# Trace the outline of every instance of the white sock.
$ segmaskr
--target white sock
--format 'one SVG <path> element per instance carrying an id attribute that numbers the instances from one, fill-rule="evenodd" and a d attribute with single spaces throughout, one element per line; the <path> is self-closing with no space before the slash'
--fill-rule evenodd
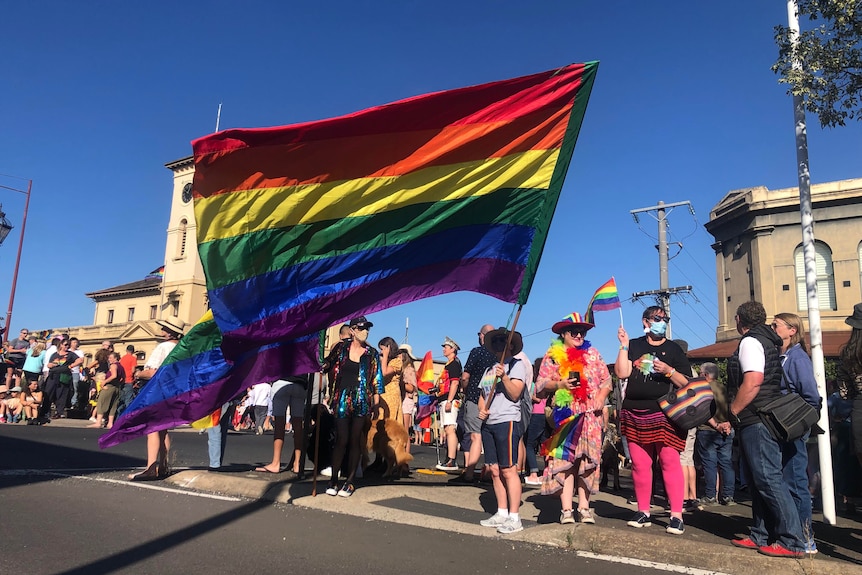
<path id="1" fill-rule="evenodd" d="M 509 519 L 510 519 L 516 522 L 517 521 L 519 521 L 519 513 L 509 513 Z"/>
<path id="2" fill-rule="evenodd" d="M 497 515 L 504 518 L 509 516 L 509 514 L 508 509 L 506 509 L 498 508 L 497 513 Z"/>

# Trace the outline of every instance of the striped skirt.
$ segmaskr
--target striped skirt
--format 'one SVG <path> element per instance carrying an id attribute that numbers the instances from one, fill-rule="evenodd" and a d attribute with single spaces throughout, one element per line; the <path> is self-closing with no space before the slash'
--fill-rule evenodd
<path id="1" fill-rule="evenodd" d="M 628 441 L 643 445 L 654 443 L 661 443 L 681 452 L 685 449 L 687 432 L 678 430 L 661 411 L 637 410 L 622 409 L 620 413 L 620 427 L 622 435 L 626 437 Z"/>

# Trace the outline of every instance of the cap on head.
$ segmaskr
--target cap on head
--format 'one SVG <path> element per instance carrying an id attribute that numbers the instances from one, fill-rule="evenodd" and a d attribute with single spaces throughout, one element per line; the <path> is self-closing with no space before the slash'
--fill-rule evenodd
<path id="1" fill-rule="evenodd" d="M 447 345 L 453 348 L 456 352 L 460 350 L 460 346 L 453 340 L 449 337 L 445 336 L 441 346 L 447 346 Z"/>
<path id="2" fill-rule="evenodd" d="M 349 323 L 349 327 L 353 328 L 364 329 L 369 329 L 373 327 L 373 323 L 367 320 L 367 319 L 364 315 L 351 319 Z"/>

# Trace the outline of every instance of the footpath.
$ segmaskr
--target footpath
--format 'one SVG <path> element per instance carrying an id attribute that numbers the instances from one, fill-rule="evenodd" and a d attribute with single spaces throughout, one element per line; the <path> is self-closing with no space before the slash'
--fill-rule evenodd
<path id="1" fill-rule="evenodd" d="M 318 476 L 316 486 L 309 470 L 299 481 L 289 471 L 276 474 L 254 472 L 251 465 L 233 465 L 216 472 L 200 469 L 175 470 L 164 482 L 180 488 L 297 506 L 333 513 L 476 536 L 509 539 L 566 549 L 585 557 L 610 556 L 683 567 L 670 570 L 692 574 L 771 575 L 800 574 L 817 575 L 862 574 L 862 514 L 839 513 L 836 525 L 826 524 L 820 512 L 814 513 L 814 529 L 818 553 L 801 559 L 771 558 L 753 551 L 732 547 L 730 539 L 747 535 L 751 516 L 750 501 L 743 500 L 732 506 L 711 506 L 684 515 L 685 533 L 680 536 L 665 533 L 669 517 L 662 498 L 656 496 L 652 512 L 652 527 L 636 529 L 626 525 L 637 509 L 626 501 L 632 494 L 630 470 L 620 469 L 621 491 L 603 490 L 590 499 L 597 524 L 560 525 L 559 521 L 560 505 L 557 497 L 541 497 L 538 488 L 524 486 L 520 513 L 525 529 L 513 535 L 500 535 L 493 529 L 481 527 L 478 522 L 496 510 L 496 502 L 490 483 L 467 485 L 451 482 L 455 476 L 434 470 L 437 459 L 434 447 L 414 446 L 410 476 L 389 481 L 371 473 L 358 480 L 355 494 L 348 498 L 328 496 L 324 493 L 330 478 Z M 83 423 L 65 419 L 61 425 L 77 427 Z M 289 453 L 289 439 L 283 453 Z M 178 432 L 198 432 L 180 428 Z"/>

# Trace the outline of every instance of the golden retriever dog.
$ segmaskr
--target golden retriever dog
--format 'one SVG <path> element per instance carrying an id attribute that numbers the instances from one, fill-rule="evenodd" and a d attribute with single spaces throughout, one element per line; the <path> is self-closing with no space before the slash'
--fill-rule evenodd
<path id="1" fill-rule="evenodd" d="M 367 433 L 366 450 L 363 456 L 363 466 L 367 467 L 369 453 L 374 452 L 381 456 L 386 461 L 386 470 L 382 477 L 388 477 L 396 473 L 409 473 L 409 463 L 414 457 L 407 451 L 410 438 L 403 424 L 391 419 L 382 419 L 371 422 Z"/>

